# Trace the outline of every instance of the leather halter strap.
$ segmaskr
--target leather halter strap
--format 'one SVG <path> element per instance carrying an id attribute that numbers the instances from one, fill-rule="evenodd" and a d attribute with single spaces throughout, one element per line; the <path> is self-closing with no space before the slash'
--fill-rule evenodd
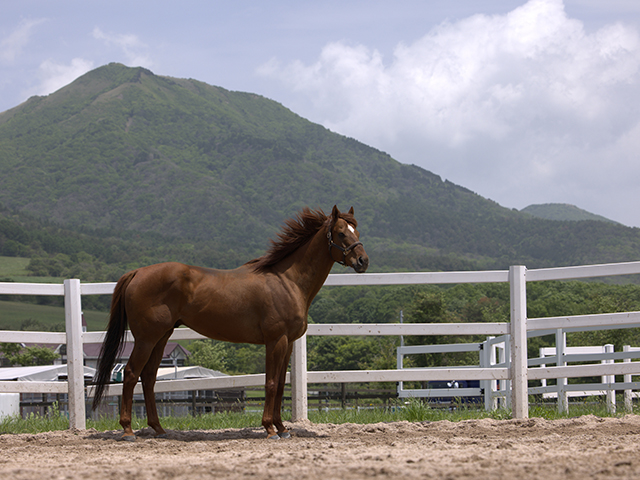
<path id="1" fill-rule="evenodd" d="M 329 243 L 329 251 L 330 255 L 334 247 L 338 249 L 343 252 L 343 257 L 342 261 L 338 260 L 334 260 L 338 263 L 346 267 L 346 257 L 352 249 L 353 250 L 356 246 L 363 245 L 361 241 L 357 241 L 347 247 L 343 247 L 333 242 L 332 235 L 332 226 L 329 227 L 327 236 Z"/>

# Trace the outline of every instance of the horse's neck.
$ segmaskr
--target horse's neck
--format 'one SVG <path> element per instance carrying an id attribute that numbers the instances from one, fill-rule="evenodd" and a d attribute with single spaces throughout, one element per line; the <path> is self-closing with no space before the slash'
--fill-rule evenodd
<path id="1" fill-rule="evenodd" d="M 331 257 L 328 246 L 325 228 L 322 228 L 314 237 L 290 256 L 291 265 L 282 273 L 298 286 L 307 298 L 308 303 L 311 302 L 324 283 L 333 265 L 334 261 Z"/>

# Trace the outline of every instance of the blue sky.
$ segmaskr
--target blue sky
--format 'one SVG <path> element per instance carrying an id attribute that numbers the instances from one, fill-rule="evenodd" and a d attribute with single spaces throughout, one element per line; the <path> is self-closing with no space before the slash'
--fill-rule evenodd
<path id="1" fill-rule="evenodd" d="M 90 70 L 110 62 L 147 67 L 157 74 L 196 79 L 232 90 L 254 92 L 276 100 L 303 117 L 387 152 L 400 162 L 419 165 L 504 206 L 519 209 L 534 203 L 569 203 L 628 225 L 640 227 L 639 188 L 640 164 L 640 2 L 628 0 L 571 0 L 343 1 L 188 1 L 71 1 L 24 0 L 3 3 L 0 19 L 0 112 L 12 108 L 33 95 L 49 94 Z"/>

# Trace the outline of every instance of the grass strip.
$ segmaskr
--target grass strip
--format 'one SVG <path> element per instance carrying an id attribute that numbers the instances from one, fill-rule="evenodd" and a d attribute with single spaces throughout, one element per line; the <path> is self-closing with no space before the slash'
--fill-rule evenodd
<path id="1" fill-rule="evenodd" d="M 506 409 L 489 411 L 461 404 L 450 408 L 435 408 L 423 400 L 413 399 L 400 408 L 345 409 L 325 410 L 309 410 L 308 417 L 312 423 L 326 423 L 341 424 L 345 423 L 366 424 L 401 421 L 418 422 L 447 420 L 453 422 L 476 419 L 489 418 L 500 420 L 511 418 L 511 411 Z M 248 428 L 260 426 L 262 413 L 255 411 L 250 412 L 221 412 L 195 416 L 171 417 L 161 418 L 164 428 L 174 430 L 216 430 L 230 428 Z M 69 420 L 54 404 L 45 415 L 30 414 L 26 419 L 18 416 L 6 417 L 0 420 L 0 434 L 35 433 L 69 429 Z M 529 416 L 551 420 L 591 415 L 602 417 L 622 416 L 627 412 L 614 414 L 609 413 L 605 402 L 595 396 L 580 403 L 572 403 L 567 414 L 558 412 L 555 404 L 530 405 Z M 87 419 L 87 428 L 101 431 L 120 430 L 120 426 L 117 418 L 104 417 L 97 420 Z M 133 416 L 132 421 L 133 430 L 138 430 L 146 427 L 146 419 Z M 285 411 L 282 418 L 290 420 L 290 412 Z M 638 407 L 634 405 L 634 414 Z M 620 400 L 617 405 L 623 405 Z"/>

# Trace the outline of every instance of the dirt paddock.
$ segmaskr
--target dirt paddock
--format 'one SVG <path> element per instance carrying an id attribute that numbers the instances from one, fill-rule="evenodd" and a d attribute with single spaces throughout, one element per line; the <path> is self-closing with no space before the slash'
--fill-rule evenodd
<path id="1" fill-rule="evenodd" d="M 631 415 L 620 418 L 600 418 L 588 416 L 565 420 L 547 421 L 542 419 L 514 420 L 474 420 L 452 423 L 447 421 L 416 423 L 403 422 L 362 425 L 349 424 L 337 425 L 314 424 L 307 422 L 290 424 L 293 436 L 290 440 L 266 441 L 260 428 L 207 431 L 170 431 L 167 439 L 153 439 L 145 428 L 135 442 L 119 442 L 120 432 L 70 431 L 35 434 L 0 434 L 0 479 L 98 479 L 249 478 L 358 479 L 367 477 L 418 478 L 567 479 L 640 478 L 640 417 Z"/>

